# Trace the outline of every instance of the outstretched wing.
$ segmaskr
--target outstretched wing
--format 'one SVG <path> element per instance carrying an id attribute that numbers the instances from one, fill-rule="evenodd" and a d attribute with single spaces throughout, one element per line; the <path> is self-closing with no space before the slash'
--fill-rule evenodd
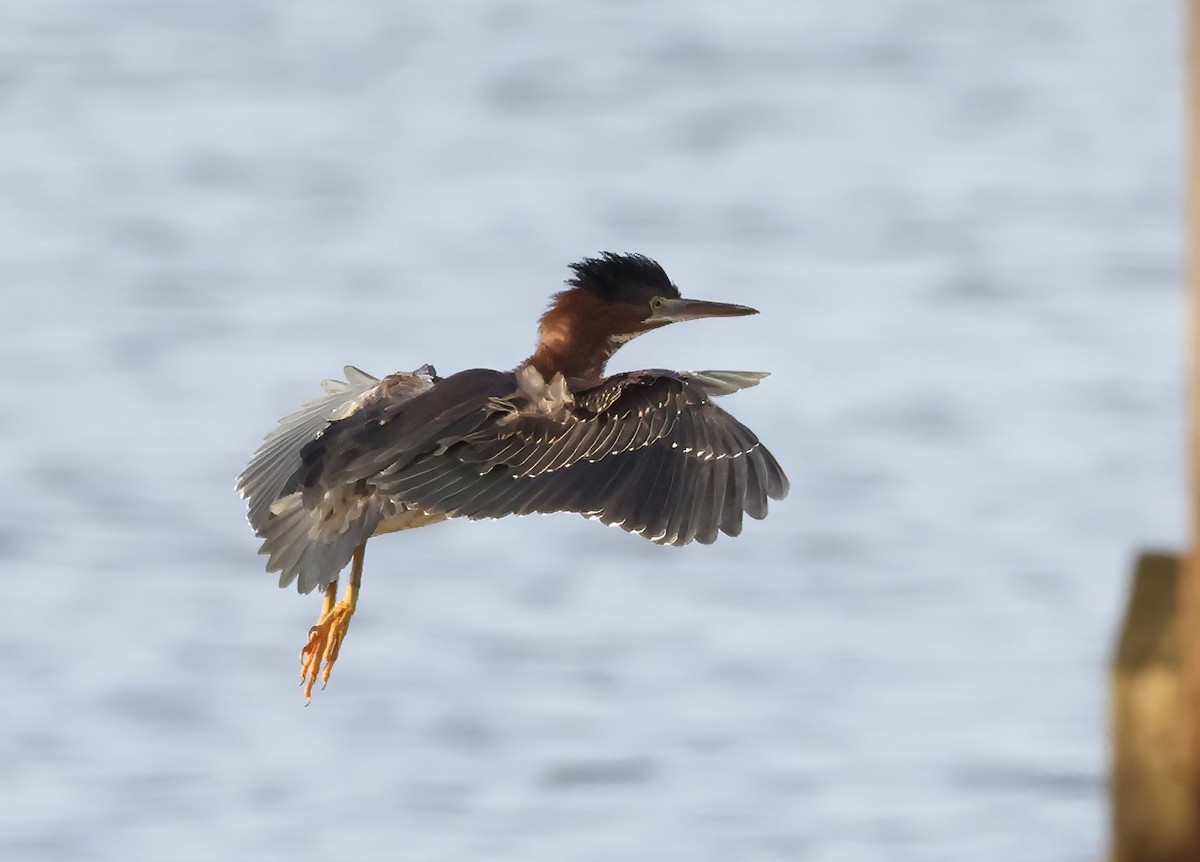
<path id="1" fill-rule="evenodd" d="M 321 385 L 326 395 L 302 404 L 299 410 L 283 418 L 254 453 L 246 469 L 237 479 L 236 488 L 248 502 L 248 521 L 260 535 L 270 515 L 271 505 L 279 498 L 301 464 L 301 450 L 318 436 L 329 423 L 344 418 L 367 402 L 385 391 L 389 393 L 409 392 L 414 395 L 431 387 L 437 378 L 433 367 L 426 364 L 411 374 L 395 374 L 381 380 L 353 366 L 344 367 L 345 380 L 324 380 Z"/>
<path id="2" fill-rule="evenodd" d="M 459 435 L 443 438 L 438 447 L 406 462 L 393 463 L 369 480 L 379 491 L 423 510 L 476 519 L 537 512 L 574 511 L 639 534 L 658 543 L 681 545 L 693 541 L 712 542 L 719 531 L 736 536 L 741 530 L 743 513 L 765 518 L 768 498 L 782 499 L 788 491 L 788 482 L 777 461 L 750 430 L 712 402 L 711 398 L 756 384 L 765 374 L 746 372 L 703 372 L 687 374 L 655 370 L 614 376 L 593 390 L 577 393 L 568 409 L 527 413 L 498 404 L 492 418 Z"/>

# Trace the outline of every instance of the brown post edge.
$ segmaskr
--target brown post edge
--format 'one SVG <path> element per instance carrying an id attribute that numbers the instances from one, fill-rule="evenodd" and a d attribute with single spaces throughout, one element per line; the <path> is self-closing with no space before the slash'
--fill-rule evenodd
<path id="1" fill-rule="evenodd" d="M 1112 801 L 1112 862 L 1188 862 L 1191 858 L 1193 818 L 1188 757 L 1189 729 L 1184 719 L 1178 615 L 1178 594 L 1184 560 L 1173 554 L 1146 552 L 1137 561 L 1130 595 L 1111 669 L 1111 702 L 1113 757 L 1110 785 Z"/>

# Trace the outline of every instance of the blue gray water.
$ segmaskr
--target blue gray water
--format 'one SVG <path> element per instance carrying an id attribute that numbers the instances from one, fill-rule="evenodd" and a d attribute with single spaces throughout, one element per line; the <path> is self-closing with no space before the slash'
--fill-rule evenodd
<path id="1" fill-rule="evenodd" d="M 1106 664 L 1135 548 L 1180 545 L 1183 519 L 1179 18 L 1174 4 L 920 0 L 831 3 L 273 2 L 266 0 L 7 0 L 0 8 L 0 344 L 6 387 L 0 406 L 0 564 L 6 596 L 0 629 L 0 859 L 10 860 L 680 860 L 1092 860 L 1105 850 Z M 725 403 L 767 441 L 792 476 L 793 494 L 735 541 L 669 550 L 571 516 L 441 525 L 371 543 L 361 608 L 330 688 L 302 707 L 296 654 L 318 608 L 265 575 L 231 483 L 263 432 L 348 361 L 378 374 L 431 361 L 442 371 L 514 364 L 531 350 L 534 319 L 574 258 L 606 248 L 658 257 L 688 294 L 760 306 L 760 317 L 677 326 L 624 348 L 616 367 L 764 369 L 775 376 Z"/>

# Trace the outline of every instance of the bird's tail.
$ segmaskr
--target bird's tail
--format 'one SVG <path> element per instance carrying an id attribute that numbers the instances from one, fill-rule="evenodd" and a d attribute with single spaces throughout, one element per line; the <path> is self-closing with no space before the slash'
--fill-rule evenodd
<path id="1" fill-rule="evenodd" d="M 337 578 L 340 571 L 351 559 L 354 549 L 372 535 L 379 522 L 380 513 L 371 505 L 334 525 L 321 516 L 322 510 L 310 510 L 304 506 L 302 493 L 297 492 L 276 500 L 270 507 L 270 515 L 258 533 L 264 538 L 259 553 L 268 556 L 267 571 L 280 573 L 279 585 L 284 588 L 296 580 L 299 593 L 309 593 L 315 588 L 326 586 Z"/>

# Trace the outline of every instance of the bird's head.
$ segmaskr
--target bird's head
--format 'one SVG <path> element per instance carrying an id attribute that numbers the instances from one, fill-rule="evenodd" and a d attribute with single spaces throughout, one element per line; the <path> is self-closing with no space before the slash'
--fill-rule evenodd
<path id="1" fill-rule="evenodd" d="M 600 311 L 613 336 L 633 336 L 672 323 L 709 317 L 743 316 L 757 313 L 756 309 L 741 305 L 684 298 L 658 262 L 640 254 L 620 254 L 605 252 L 597 257 L 584 259 L 571 265 L 574 275 L 566 284 L 590 294 L 595 310 Z"/>
<path id="2" fill-rule="evenodd" d="M 574 275 L 566 282 L 568 289 L 555 295 L 550 307 L 541 319 L 538 352 L 530 359 L 543 373 L 561 371 L 566 377 L 585 382 L 602 374 L 607 359 L 623 344 L 643 333 L 672 323 L 709 317 L 726 317 L 756 314 L 756 309 L 741 305 L 684 298 L 658 263 L 642 254 L 605 252 L 570 265 Z"/>

